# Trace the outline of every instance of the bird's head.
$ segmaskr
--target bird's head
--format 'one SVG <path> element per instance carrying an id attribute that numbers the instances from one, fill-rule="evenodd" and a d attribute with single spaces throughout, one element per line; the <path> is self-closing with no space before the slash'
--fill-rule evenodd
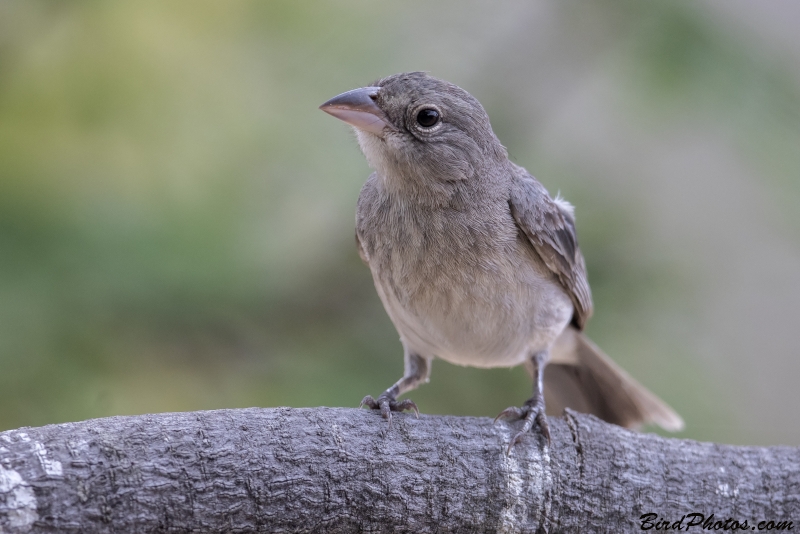
<path id="1" fill-rule="evenodd" d="M 412 72 L 393 75 L 379 80 L 367 87 L 352 90 L 337 96 L 320 106 L 322 110 L 346 122 L 355 127 L 359 143 L 370 165 L 381 174 L 391 179 L 420 181 L 432 186 L 472 179 L 486 166 L 507 159 L 507 153 L 492 131 L 488 116 L 479 101 L 459 87 L 421 72 Z"/>

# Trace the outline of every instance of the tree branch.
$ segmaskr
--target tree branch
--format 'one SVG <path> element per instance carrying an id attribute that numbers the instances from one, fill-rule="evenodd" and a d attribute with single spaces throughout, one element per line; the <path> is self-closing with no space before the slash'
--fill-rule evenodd
<path id="1" fill-rule="evenodd" d="M 574 412 L 550 420 L 552 443 L 548 448 L 538 434 L 531 433 L 506 456 L 504 450 L 517 425 L 483 418 L 395 415 L 391 428 L 380 416 L 365 409 L 276 409 L 229 410 L 118 417 L 0 432 L 0 532 L 414 532 L 633 532 L 648 524 L 640 516 L 653 512 L 652 525 L 663 518 L 672 522 L 694 512 L 723 522 L 729 518 L 756 527 L 760 521 L 800 521 L 800 449 L 784 447 L 757 448 L 720 445 L 635 433 Z M 684 518 L 683 527 L 697 518 Z"/>

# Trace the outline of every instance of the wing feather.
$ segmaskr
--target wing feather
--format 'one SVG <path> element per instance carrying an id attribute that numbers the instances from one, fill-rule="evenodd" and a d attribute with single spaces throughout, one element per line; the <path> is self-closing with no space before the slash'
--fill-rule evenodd
<path id="1" fill-rule="evenodd" d="M 510 211 L 517 225 L 526 236 L 543 262 L 554 274 L 570 297 L 575 309 L 572 323 L 582 330 L 593 311 L 592 299 L 587 277 L 585 262 L 578 246 L 574 217 L 570 205 L 560 199 L 553 200 L 543 186 L 519 167 L 521 172 L 512 180 L 509 201 Z"/>

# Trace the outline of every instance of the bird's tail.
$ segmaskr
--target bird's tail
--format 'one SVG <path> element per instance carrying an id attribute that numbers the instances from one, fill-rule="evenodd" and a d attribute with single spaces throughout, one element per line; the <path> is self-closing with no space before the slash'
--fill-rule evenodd
<path id="1" fill-rule="evenodd" d="M 551 351 L 550 362 L 545 369 L 544 382 L 544 393 L 548 414 L 560 415 L 565 408 L 592 414 L 608 422 L 634 429 L 643 424 L 655 424 L 668 431 L 680 431 L 684 425 L 682 418 L 665 403 L 632 378 L 577 329 L 569 326 L 556 342 Z"/>

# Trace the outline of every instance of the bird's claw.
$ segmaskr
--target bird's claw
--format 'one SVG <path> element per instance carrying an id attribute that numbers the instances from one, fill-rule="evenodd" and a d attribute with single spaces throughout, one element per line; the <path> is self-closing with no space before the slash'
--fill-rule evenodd
<path id="1" fill-rule="evenodd" d="M 525 413 L 522 408 L 512 406 L 512 407 L 507 408 L 498 414 L 492 423 L 496 423 L 499 419 L 504 418 L 509 418 L 520 419 L 524 417 Z"/>
<path id="2" fill-rule="evenodd" d="M 506 454 L 510 455 L 511 450 L 515 444 L 519 442 L 524 434 L 531 430 L 534 423 L 538 423 L 539 427 L 549 446 L 551 442 L 551 437 L 548 423 L 546 417 L 544 400 L 542 395 L 538 395 L 525 402 L 522 408 L 516 407 L 510 407 L 504 410 L 495 418 L 495 423 L 498 419 L 513 416 L 514 418 L 525 420 L 522 428 L 511 440 L 508 446 Z"/>
<path id="3" fill-rule="evenodd" d="M 388 421 L 390 426 L 392 422 L 392 412 L 401 412 L 407 410 L 414 410 L 416 418 L 419 418 L 419 411 L 417 406 L 411 399 L 406 399 L 399 401 L 386 395 L 382 395 L 375 399 L 368 394 L 361 402 L 359 408 L 367 406 L 371 409 L 376 410 L 380 410 L 382 416 Z"/>

